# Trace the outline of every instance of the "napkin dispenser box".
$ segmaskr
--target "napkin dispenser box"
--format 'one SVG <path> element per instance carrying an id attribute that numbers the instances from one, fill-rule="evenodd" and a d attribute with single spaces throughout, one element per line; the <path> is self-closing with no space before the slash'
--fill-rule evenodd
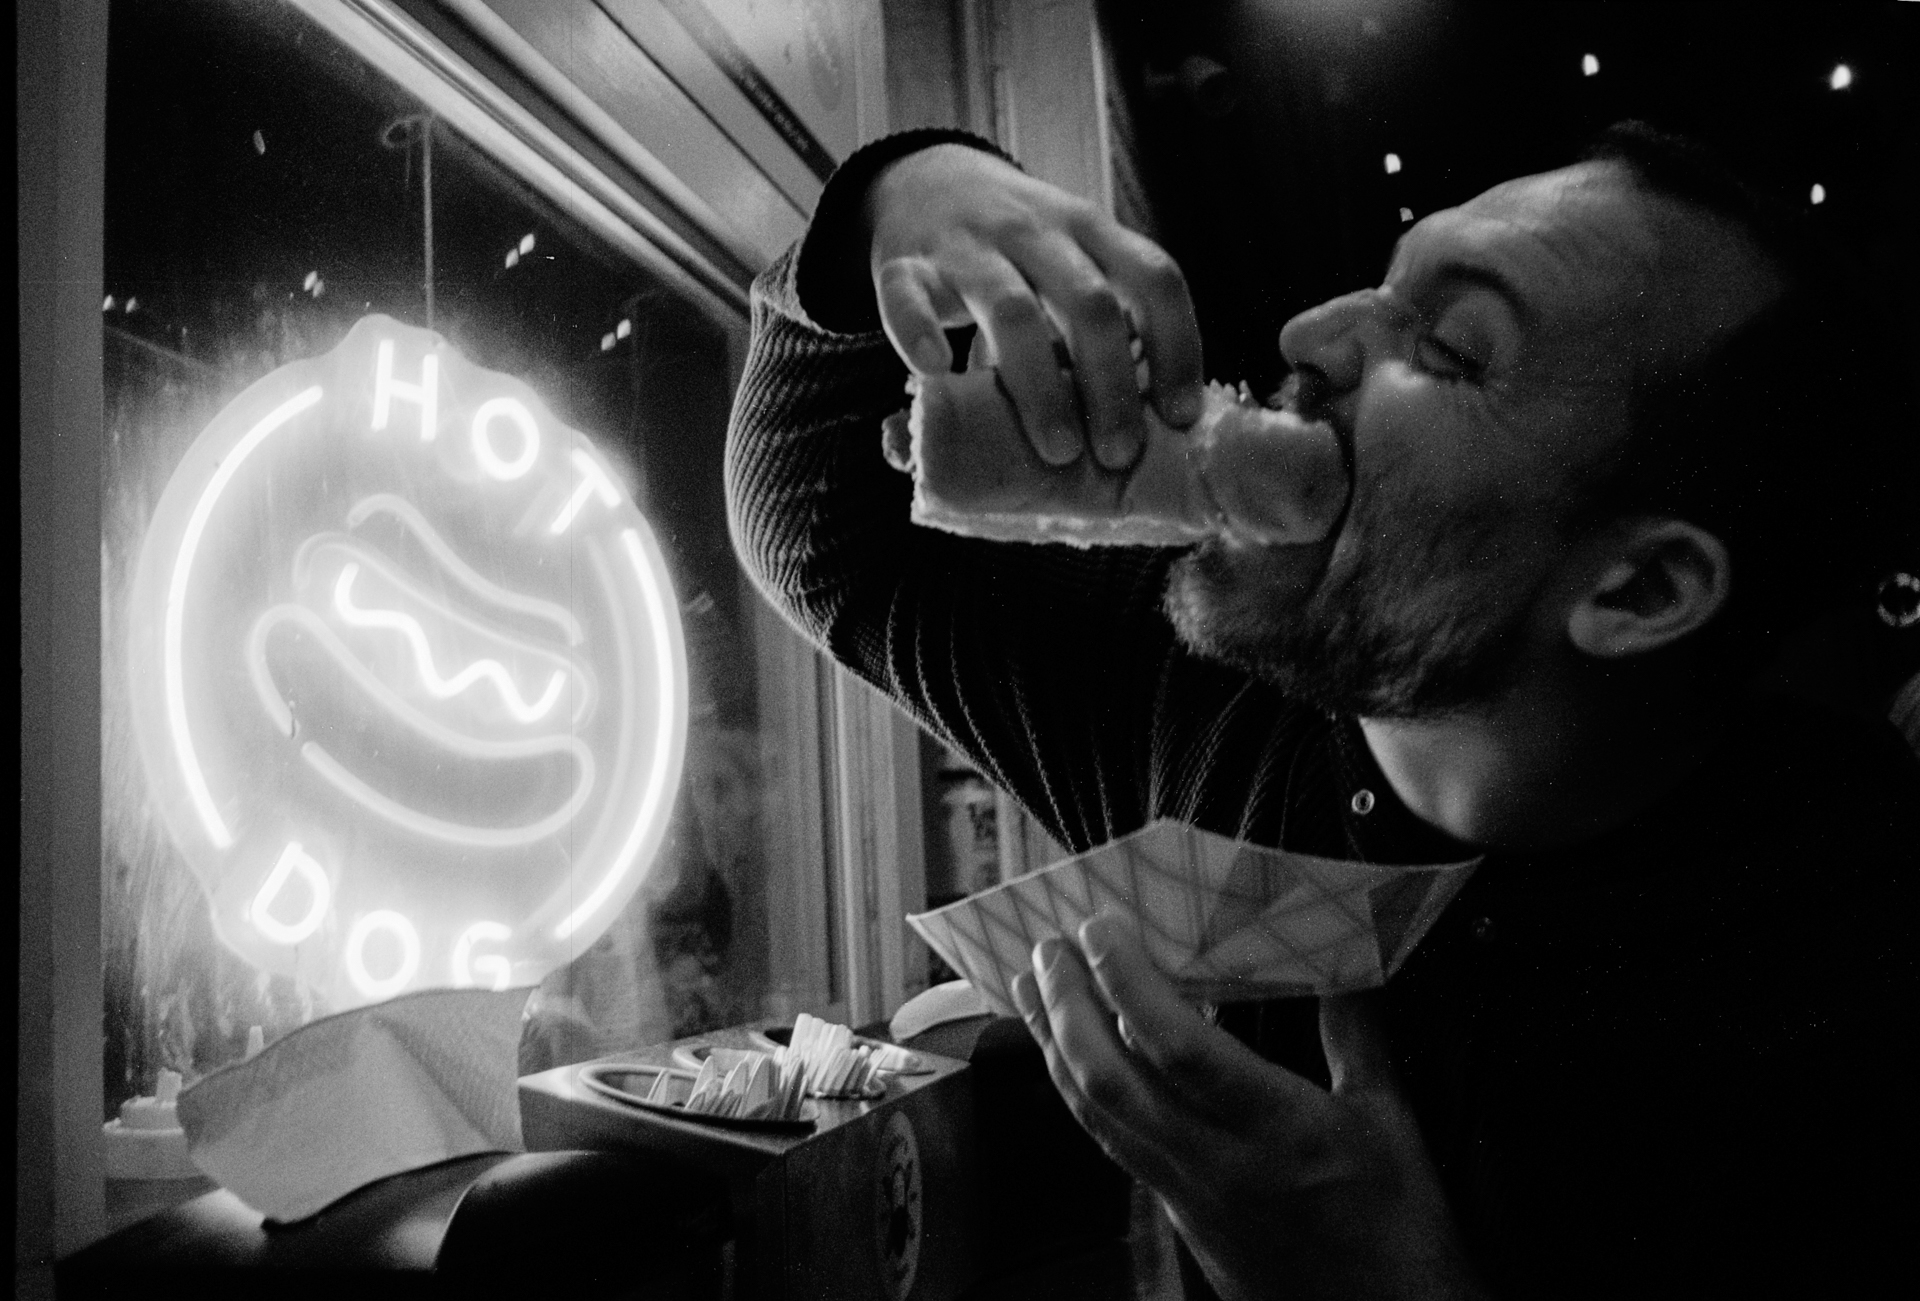
<path id="1" fill-rule="evenodd" d="M 728 1190 L 736 1230 L 732 1295 L 786 1301 L 827 1297 L 842 1301 L 951 1301 L 981 1274 L 977 1219 L 974 1104 L 968 1063 L 918 1052 L 930 1072 L 890 1077 L 884 1096 L 872 1101 L 808 1100 L 816 1122 L 808 1133 L 721 1126 L 626 1104 L 594 1091 L 581 1076 L 593 1062 L 560 1067 L 521 1078 L 519 1088 L 523 1134 L 529 1151 L 593 1149 L 659 1154 L 719 1177 Z M 600 1060 L 673 1067 L 676 1049 L 765 1047 L 754 1035 L 783 1022 L 729 1028 Z"/>

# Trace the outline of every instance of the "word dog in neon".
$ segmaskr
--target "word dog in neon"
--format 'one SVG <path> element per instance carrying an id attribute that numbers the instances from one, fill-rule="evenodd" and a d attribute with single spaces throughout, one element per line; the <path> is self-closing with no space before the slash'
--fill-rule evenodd
<path id="1" fill-rule="evenodd" d="M 425 986 L 526 986 L 591 945 L 643 882 L 662 838 L 683 762 L 687 721 L 685 653 L 675 596 L 656 540 L 604 453 L 555 418 L 523 382 L 469 364 L 439 336 L 378 316 L 364 318 L 330 354 L 279 368 L 234 399 L 195 441 L 165 489 L 144 542 L 135 583 L 131 671 L 137 730 L 148 781 L 177 845 L 209 894 L 220 939 L 260 969 L 301 979 L 338 1010 Z"/>

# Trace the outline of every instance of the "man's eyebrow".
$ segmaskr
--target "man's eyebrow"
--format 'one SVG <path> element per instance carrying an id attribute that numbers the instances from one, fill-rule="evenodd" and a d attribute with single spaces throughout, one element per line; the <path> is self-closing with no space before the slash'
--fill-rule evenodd
<path id="1" fill-rule="evenodd" d="M 1512 280 L 1501 272 L 1485 265 L 1457 260 L 1448 260 L 1437 265 L 1421 277 L 1424 282 L 1437 287 L 1473 286 L 1486 289 L 1502 298 L 1516 315 L 1524 319 L 1532 317 L 1532 313 L 1526 300 Z"/>

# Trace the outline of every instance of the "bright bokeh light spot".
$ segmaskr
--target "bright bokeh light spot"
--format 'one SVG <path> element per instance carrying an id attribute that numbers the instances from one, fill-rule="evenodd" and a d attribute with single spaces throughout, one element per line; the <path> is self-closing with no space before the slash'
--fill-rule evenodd
<path id="1" fill-rule="evenodd" d="M 600 344 L 602 352 L 609 351 L 615 346 L 616 338 L 614 334 L 610 332 L 603 335 Z"/>
<path id="2" fill-rule="evenodd" d="M 1398 209 L 1400 219 L 1403 224 L 1412 222 L 1414 218 L 1414 214 L 1410 208 L 1403 206 Z"/>
<path id="3" fill-rule="evenodd" d="M 1835 66 L 1830 75 L 1829 80 L 1830 88 L 1837 91 L 1848 88 L 1853 82 L 1854 76 L 1850 66 L 1843 63 Z"/>
<path id="4" fill-rule="evenodd" d="M 319 278 L 317 270 L 310 270 L 304 279 L 302 288 L 305 290 L 311 292 Z"/>
<path id="5" fill-rule="evenodd" d="M 531 232 L 524 235 L 518 243 L 517 250 L 523 256 L 532 252 L 535 247 L 535 235 Z"/>
<path id="6" fill-rule="evenodd" d="M 113 309 L 116 303 L 114 296 L 108 294 L 104 299 L 102 306 L 102 311 L 109 311 Z"/>
<path id="7" fill-rule="evenodd" d="M 1582 55 L 1581 68 L 1584 75 L 1590 77 L 1596 75 L 1600 69 L 1600 63 L 1596 55 L 1589 53 Z"/>
<path id="8" fill-rule="evenodd" d="M 130 296 L 127 300 L 125 310 L 129 315 L 137 310 L 138 304 L 138 298 Z"/>
<path id="9" fill-rule="evenodd" d="M 616 337 L 620 339 L 624 339 L 630 336 L 632 332 L 632 324 L 630 319 L 624 318 L 618 322 L 615 332 Z"/>
<path id="10" fill-rule="evenodd" d="M 517 265 L 520 260 L 520 254 L 519 249 L 515 248 L 509 250 L 505 256 L 504 261 L 504 267 L 509 269 Z"/>
<path id="11" fill-rule="evenodd" d="M 1817 205 L 1825 202 L 1827 195 L 1824 185 L 1817 183 L 1812 186 L 1809 197 L 1812 204 Z"/>
<path id="12" fill-rule="evenodd" d="M 1396 174 L 1402 170 L 1402 162 L 1398 153 L 1387 153 L 1384 159 L 1384 169 L 1387 174 Z"/>

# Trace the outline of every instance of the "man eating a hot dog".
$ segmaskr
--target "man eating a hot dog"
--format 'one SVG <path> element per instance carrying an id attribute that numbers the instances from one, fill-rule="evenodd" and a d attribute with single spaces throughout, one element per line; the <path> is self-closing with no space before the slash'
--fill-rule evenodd
<path id="1" fill-rule="evenodd" d="M 1913 1160 L 1912 1125 L 1891 1081 L 1911 996 L 1920 767 L 1886 724 L 1749 688 L 1791 629 L 1874 578 L 1913 541 L 1912 493 L 1863 471 L 1868 451 L 1912 435 L 1900 359 L 1863 326 L 1766 208 L 1690 145 L 1627 125 L 1574 166 L 1509 182 L 1411 227 L 1381 281 L 1295 316 L 1279 339 L 1294 374 L 1269 415 L 1230 413 L 1205 391 L 1196 319 L 1177 266 L 1147 240 L 969 140 L 921 132 L 879 142 L 841 167 L 802 242 L 757 282 L 753 344 L 730 435 L 729 488 L 737 546 L 763 590 L 809 636 L 961 750 L 1076 851 L 1168 816 L 1261 844 L 1382 863 L 1483 861 L 1401 972 L 1376 994 L 1321 1000 L 1318 1062 L 1284 1043 L 1289 1010 L 1229 1005 L 1213 1021 L 1180 1000 L 1124 927 L 1105 919 L 1040 948 L 1015 993 L 1071 1111 L 1119 1164 L 1156 1193 L 1205 1280 L 1226 1298 L 1736 1295 L 1860 1291 L 1894 1261 L 1912 1198 L 1893 1189 Z M 957 327 L 975 331 L 966 375 L 955 375 Z"/>

